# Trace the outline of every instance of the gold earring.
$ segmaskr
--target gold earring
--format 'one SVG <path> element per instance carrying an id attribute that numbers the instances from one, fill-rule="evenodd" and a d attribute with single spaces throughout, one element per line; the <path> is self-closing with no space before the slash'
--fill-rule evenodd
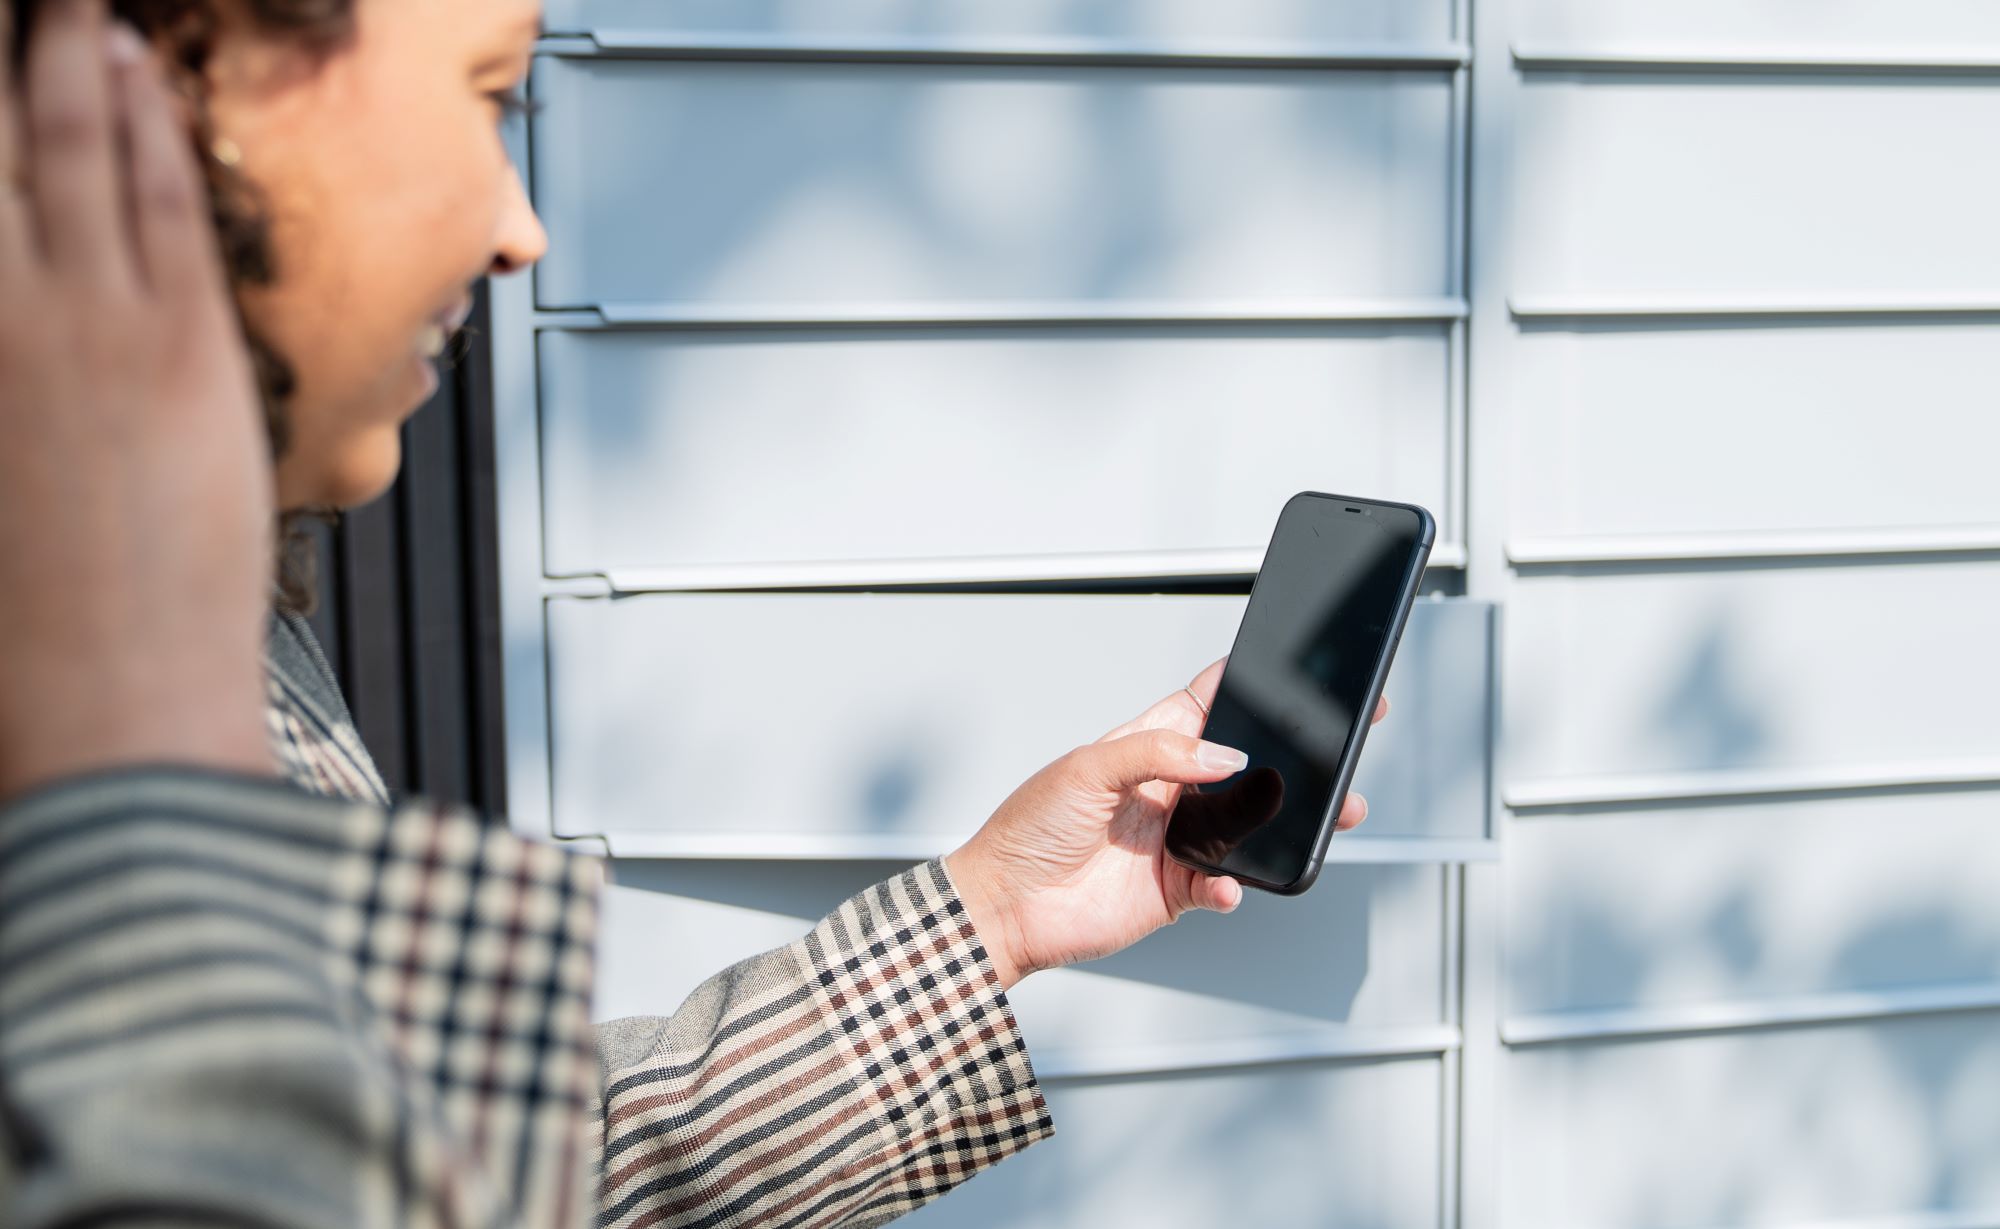
<path id="1" fill-rule="evenodd" d="M 233 169 L 241 164 L 243 155 L 239 146 L 227 137 L 217 137 L 211 144 L 210 152 L 216 161 L 222 166 Z"/>

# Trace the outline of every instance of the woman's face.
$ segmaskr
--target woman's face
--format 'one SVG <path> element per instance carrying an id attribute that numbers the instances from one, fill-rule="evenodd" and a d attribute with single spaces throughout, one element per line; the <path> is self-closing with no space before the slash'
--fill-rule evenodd
<path id="1" fill-rule="evenodd" d="M 435 390 L 437 355 L 469 310 L 471 286 L 482 276 L 522 269 L 541 257 L 546 238 L 502 145 L 499 125 L 527 73 L 539 22 L 539 0 L 356 0 L 354 38 L 319 58 L 282 36 L 236 30 L 221 37 L 211 62 L 210 109 L 217 133 L 240 151 L 242 170 L 265 194 L 277 271 L 275 284 L 247 292 L 245 306 L 253 327 L 294 368 L 297 392 L 287 406 L 289 444 L 276 470 L 280 507 L 350 507 L 374 499 L 392 483 L 400 464 L 399 427 Z"/>

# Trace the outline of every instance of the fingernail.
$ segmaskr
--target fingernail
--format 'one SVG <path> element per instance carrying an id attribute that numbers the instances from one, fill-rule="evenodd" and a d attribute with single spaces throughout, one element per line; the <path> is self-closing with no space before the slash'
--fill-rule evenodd
<path id="1" fill-rule="evenodd" d="M 1247 767 L 1248 757 L 1244 752 L 1208 741 L 1198 741 L 1195 756 L 1198 765 L 1207 770 L 1235 772 Z"/>
<path id="2" fill-rule="evenodd" d="M 129 24 L 121 20 L 109 24 L 106 36 L 106 48 L 109 59 L 115 64 L 122 66 L 132 66 L 142 61 L 146 53 L 146 47 L 140 36 Z"/>

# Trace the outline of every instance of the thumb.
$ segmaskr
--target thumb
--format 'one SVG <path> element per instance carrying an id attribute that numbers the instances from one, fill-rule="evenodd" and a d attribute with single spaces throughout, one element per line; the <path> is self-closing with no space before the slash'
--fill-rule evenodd
<path id="1" fill-rule="evenodd" d="M 1194 878 L 1191 894 L 1193 907 L 1226 914 L 1232 912 L 1242 903 L 1243 889 L 1237 881 L 1225 876 L 1214 876 L 1197 873 Z"/>
<path id="2" fill-rule="evenodd" d="M 1171 730 L 1149 729 L 1083 747 L 1076 751 L 1078 774 L 1092 787 L 1118 792 L 1158 780 L 1183 784 L 1206 783 L 1224 779 L 1247 766 L 1247 756 L 1240 751 Z"/>
<path id="3" fill-rule="evenodd" d="M 1172 917 L 1177 920 L 1189 911 L 1202 910 L 1225 914 L 1233 912 L 1242 902 L 1244 893 L 1241 885 L 1235 879 L 1182 868 L 1166 887 L 1166 895 Z"/>

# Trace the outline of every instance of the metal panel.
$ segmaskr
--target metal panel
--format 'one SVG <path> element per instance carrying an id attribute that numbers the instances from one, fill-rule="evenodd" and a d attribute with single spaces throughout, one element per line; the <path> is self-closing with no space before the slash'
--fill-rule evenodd
<path id="1" fill-rule="evenodd" d="M 558 573 L 673 565 L 1225 550 L 1260 555 L 1279 507 L 1297 490 L 1359 491 L 1422 503 L 1449 518 L 1447 340 L 1441 327 L 1352 326 L 1147 330 L 873 331 L 799 334 L 685 333 L 554 333 L 541 340 L 547 563 Z"/>
<path id="2" fill-rule="evenodd" d="M 1439 1107 L 1443 1099 L 1440 1063 L 1430 1060 L 1325 1065 L 1287 1065 L 1225 1075 L 1188 1075 L 1058 1086 L 1049 1095 L 1065 1144 L 1036 1148 L 1010 1164 L 1003 1178 L 984 1177 L 902 1223 L 920 1227 L 1032 1227 L 1036 1229 L 1093 1229 L 1113 1225 L 1254 1225 L 1271 1229 L 1367 1229 L 1440 1224 L 1445 1202 L 1435 1182 L 1441 1162 Z"/>
<path id="3" fill-rule="evenodd" d="M 1252 41 L 1282 46 L 1329 40 L 1363 40 L 1389 43 L 1444 40 L 1452 34 L 1449 0 L 1315 0 L 1234 0 L 1226 5 L 1207 0 L 1150 0 L 1142 6 L 1087 0 L 1044 0 L 1038 3 L 997 0 L 825 0 L 789 5 L 753 0 L 549 0 L 544 27 L 553 32 L 579 32 L 595 28 L 660 29 L 715 35 L 782 35 L 801 40 L 838 36 L 884 44 L 910 38 L 1035 38 L 1073 42 L 1088 40 L 1196 43 Z"/>
<path id="4" fill-rule="evenodd" d="M 1961 156 L 2000 125 L 2000 92 L 1953 81 L 1892 77 L 1867 78 L 1636 76 L 1593 79 L 1559 75 L 1530 77 L 1517 102 L 1517 174 L 1522 185 L 1514 236 L 1524 277 L 1511 288 L 1516 296 L 1664 293 L 1707 296 L 1764 293 L 1868 296 L 1896 292 L 1991 294 L 2000 288 L 2000 241 L 1985 205 L 2000 191 L 2000 164 Z"/>
<path id="5" fill-rule="evenodd" d="M 1544 1047 L 1515 1051 L 1508 1069 L 1508 1169 L 1502 1188 L 1508 1223 L 1540 1229 L 1576 1229 L 1825 1224 L 1987 1224 L 2000 1222 L 2000 1097 L 2000 1033 L 1989 1014 L 1652 1041 Z M 1928 1221 L 1918 1214 L 1955 1212 L 1964 1219 Z"/>
<path id="6" fill-rule="evenodd" d="M 606 835 L 614 852 L 709 856 L 923 857 L 943 852 L 972 831 L 1019 783 L 1056 756 L 1136 715 L 1229 648 L 1244 599 L 1194 596 L 686 595 L 549 604 L 555 825 L 561 835 Z M 1489 610 L 1477 603 L 1421 602 L 1389 682 L 1397 714 L 1372 737 L 1357 781 L 1375 808 L 1368 827 L 1334 841 L 1334 859 L 1425 860 L 1474 855 L 1485 831 Z"/>
<path id="7" fill-rule="evenodd" d="M 1859 526 L 1928 530 L 1951 525 L 1989 525 L 2000 544 L 2000 484 L 1992 480 L 1995 456 L 2000 456 L 2000 413 L 1966 414 L 1964 392 L 1991 380 L 1995 339 L 1990 325 L 1877 323 L 1844 327 L 1588 326 L 1528 329 L 1512 352 L 1517 403 L 1510 464 L 1536 481 L 1516 484 L 1509 521 L 1510 547 L 1555 550 L 1575 535 L 1719 535 L 1735 541 L 1758 531 L 1820 531 L 1834 547 L 1860 544 Z"/>
<path id="8" fill-rule="evenodd" d="M 1614 0 L 1511 0 L 1513 34 L 1522 46 L 1613 46 L 1627 48 L 1742 47 L 1798 53 L 1838 54 L 1862 50 L 1875 54 L 1935 50 L 2000 55 L 2000 10 L 1986 0 L 1898 0 L 1894 3 L 1827 4 L 1816 0 Z"/>
<path id="9" fill-rule="evenodd" d="M 1233 915 L 1193 914 L 1142 946 L 1083 967 L 1037 975 L 1010 994 L 1040 1075 L 1060 1080 L 1172 1070 L 1227 1069 L 1334 1054 L 1425 1054 L 1456 1047 L 1456 1032 L 1445 1019 L 1444 869 L 1433 866 L 1334 866 L 1306 899 L 1291 901 L 1255 894 Z M 847 896 L 901 869 L 899 863 L 650 862 L 619 861 L 605 917 L 598 1010 L 603 1017 L 670 1012 L 691 989 L 726 963 L 792 940 Z M 702 945 L 658 942 L 659 935 L 709 935 Z M 1244 961 L 1244 951 L 1285 952 L 1282 960 Z"/>
<path id="10" fill-rule="evenodd" d="M 2000 300 L 2000 250 L 1977 205 L 2000 181 L 1961 151 L 1995 117 L 2000 24 L 1991 5 L 1929 0 L 1900 5 L 1518 0 L 1481 9 L 1475 108 L 1485 171 L 1475 185 L 1474 354 L 1474 491 L 1468 592 L 1507 602 L 1504 857 L 1468 896 L 1468 925 L 1491 925 L 1499 977 L 1496 1031 L 1509 1047 L 1500 1079 L 1466 1088 L 1468 1124 L 1491 1112 L 1493 1162 L 1467 1161 L 1467 1223 L 1544 1228 L 1775 1225 L 1983 1226 L 2000 1223 L 2000 1185 L 1986 1161 L 2000 1135 L 2000 1051 L 1991 1044 L 2000 922 L 1978 873 L 1999 811 L 2000 657 L 1979 651 L 2000 601 L 2000 510 L 1984 459 L 2000 441 L 1977 404 L 1989 379 L 1985 337 Z M 1483 1058 L 1467 1018 L 1467 1071 Z"/>
<path id="11" fill-rule="evenodd" d="M 2000 658 L 1989 652 L 2000 547 L 1982 336 L 2000 316 L 2000 246 L 1984 214 L 2000 173 L 1967 156 L 2000 121 L 2000 18 L 1985 0 L 1834 6 L 1776 1 L 1504 0 L 1446 20 L 1434 4 L 757 3 L 555 0 L 543 56 L 535 181 L 557 237 L 539 302 L 509 298 L 510 692 L 538 708 L 515 726 L 515 777 L 534 817 L 551 748 L 559 831 L 605 833 L 621 853 L 604 965 L 609 1010 L 661 1010 L 727 958 L 787 940 L 848 891 L 957 840 L 1033 767 L 1151 701 L 1226 644 L 1239 598 L 785 595 L 553 600 L 544 658 L 542 596 L 683 586 L 1074 582 L 1242 571 L 1262 487 L 1312 486 L 1367 433 L 1381 466 L 1441 481 L 1466 593 L 1507 609 L 1507 798 L 1486 787 L 1489 608 L 1426 605 L 1363 778 L 1377 811 L 1312 896 L 1194 919 L 1109 962 L 1030 980 L 1015 996 L 1036 1060 L 1052 1079 L 1062 1137 L 923 1214 L 942 1224 L 1437 1224 L 1466 1229 L 1847 1223 L 1957 1229 L 1999 1226 L 1996 913 L 1979 891 L 2000 781 Z M 1084 472 L 1170 500 L 1191 484 L 1216 504 L 1089 504 Z M 826 516 L 801 525 L 731 492 L 790 491 Z M 1298 477 L 1282 480 L 1229 449 L 1273 438 Z M 1217 406 L 1231 416 L 1223 441 L 1171 449 Z M 1251 1172 L 1295 1183 L 1267 1207 L 1240 1198 Z M 961 491 L 1005 516 L 939 515 Z M 1448 76 L 1473 33 L 1478 72 Z"/>
<path id="12" fill-rule="evenodd" d="M 1992 908 L 1994 869 L 1989 859 L 1966 855 L 1989 846 L 2000 817 L 2000 791 L 1954 790 L 1910 795 L 1883 794 L 1576 811 L 1521 821 L 1508 836 L 1507 960 L 1509 1020 L 1523 1014 L 1731 1004 L 1735 1019 L 1750 1018 L 1756 1009 L 1854 992 L 1929 992 L 1985 986 L 1987 1001 L 2000 1006 L 2000 913 Z M 1877 993 L 1873 1005 L 1886 1013 L 1903 1000 Z"/>
<path id="13" fill-rule="evenodd" d="M 1509 798 L 1559 782 L 1642 774 L 1654 780 L 1647 794 L 1700 793 L 1703 778 L 1719 777 L 1718 789 L 1733 789 L 1731 774 L 1790 773 L 1784 788 L 1811 788 L 1816 772 L 1838 785 L 1857 767 L 1990 763 L 2000 740 L 2000 653 L 1970 651 L 1991 641 L 1995 609 L 2000 609 L 2000 567 L 1990 562 L 1957 564 L 1894 563 L 1875 566 L 1755 566 L 1553 568 L 1515 585 L 1508 623 Z M 1905 779 L 1923 781 L 1931 770 L 1911 768 Z"/>
<path id="14" fill-rule="evenodd" d="M 1506 66 L 1509 12 L 1505 4 L 1482 0 L 1471 8 L 1474 70 L 1469 74 L 1468 104 L 1472 142 L 1467 152 L 1466 283 L 1471 314 L 1466 333 L 1471 364 L 1467 372 L 1467 594 L 1498 605 L 1499 654 L 1496 687 L 1503 699 L 1510 686 L 1505 645 L 1515 632 L 1506 602 L 1513 576 L 1503 550 L 1512 485 L 1534 482 L 1533 472 L 1515 475 L 1506 461 L 1515 410 L 1510 367 L 1513 332 L 1506 299 L 1514 287 L 1513 260 L 1515 100 L 1518 77 Z M 1460 930 L 1463 1048 L 1458 1056 L 1458 1156 L 1450 1229 L 1500 1229 L 1503 1223 L 1499 1194 L 1510 1136 L 1504 1125 L 1507 1056 L 1499 1041 L 1499 1017 L 1504 1008 L 1502 902 L 1507 891 L 1505 858 L 1512 825 L 1496 788 L 1490 825 L 1498 857 L 1494 863 L 1460 869 Z M 1498 744 L 1507 732 L 1504 717 L 1493 729 Z"/>
<path id="15" fill-rule="evenodd" d="M 1448 296 L 1452 95 L 1447 75 L 941 66 L 761 65 L 542 60 L 536 71 L 535 190 L 555 243 L 537 276 L 540 302 L 556 306 L 700 303 L 716 311 L 773 305 L 1192 302 Z"/>

